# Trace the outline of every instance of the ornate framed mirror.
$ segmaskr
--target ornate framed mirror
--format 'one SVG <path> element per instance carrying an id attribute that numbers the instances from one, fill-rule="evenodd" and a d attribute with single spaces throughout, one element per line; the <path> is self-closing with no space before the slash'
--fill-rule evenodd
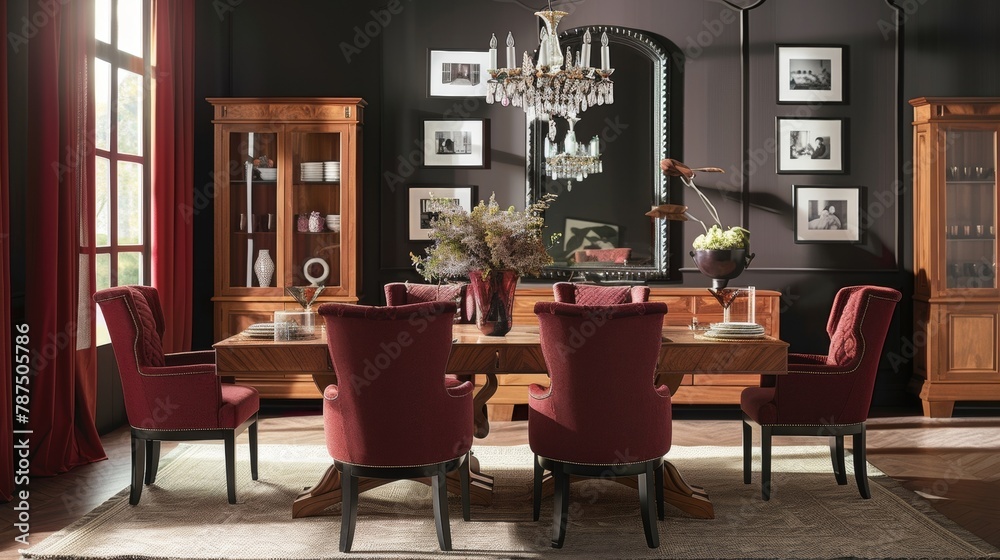
<path id="1" fill-rule="evenodd" d="M 589 30 L 595 44 L 600 44 L 601 34 L 608 33 L 615 86 L 615 103 L 587 108 L 575 126 L 576 139 L 583 144 L 598 136 L 603 170 L 581 179 L 552 178 L 545 164 L 545 140 L 551 125 L 556 127 L 555 143 L 562 147 L 569 125 L 565 119 L 554 117 L 549 121 L 528 116 L 526 147 L 526 199 L 529 204 L 545 193 L 554 193 L 559 196 L 545 214 L 545 240 L 555 233 L 563 235 L 549 250 L 555 262 L 542 271 L 541 278 L 549 280 L 586 280 L 606 283 L 660 280 L 668 278 L 668 221 L 648 218 L 645 213 L 653 206 L 669 202 L 669 182 L 659 168 L 659 161 L 669 154 L 669 60 L 667 52 L 656 40 L 641 31 L 613 26 L 590 26 L 571 29 L 561 34 L 560 43 L 576 52 L 580 49 L 584 33 Z"/>

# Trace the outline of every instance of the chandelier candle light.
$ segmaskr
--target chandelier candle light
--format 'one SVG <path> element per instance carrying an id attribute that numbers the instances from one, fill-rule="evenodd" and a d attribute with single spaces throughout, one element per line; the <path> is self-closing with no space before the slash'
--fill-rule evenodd
<path id="1" fill-rule="evenodd" d="M 560 178 L 569 178 L 567 191 L 572 191 L 572 180 L 581 181 L 593 173 L 598 173 L 602 171 L 602 164 L 600 158 L 600 141 L 596 135 L 586 144 L 580 143 L 576 137 L 575 126 L 580 119 L 576 117 L 567 117 L 569 127 L 564 140 L 563 152 L 558 152 L 558 145 L 546 136 L 545 143 L 545 159 L 546 171 L 554 181 Z M 555 130 L 555 122 L 550 120 L 550 130 Z"/>
<path id="2" fill-rule="evenodd" d="M 607 33 L 601 35 L 601 68 L 590 67 L 592 37 L 589 30 L 584 34 L 581 50 L 576 53 L 575 63 L 572 51 L 568 47 L 564 58 L 559 42 L 557 27 L 560 21 L 568 12 L 548 10 L 534 12 L 546 25 L 540 31 L 537 63 L 533 63 L 529 52 L 524 52 L 522 66 L 517 67 L 513 35 L 509 31 L 506 40 L 506 68 L 498 68 L 497 53 L 498 42 L 495 34 L 491 36 L 489 53 L 491 66 L 486 99 L 489 104 L 499 102 L 504 106 L 513 105 L 536 115 L 557 115 L 565 117 L 574 117 L 594 105 L 612 104 L 614 100 L 614 88 L 610 76 L 615 71 L 611 68 Z"/>

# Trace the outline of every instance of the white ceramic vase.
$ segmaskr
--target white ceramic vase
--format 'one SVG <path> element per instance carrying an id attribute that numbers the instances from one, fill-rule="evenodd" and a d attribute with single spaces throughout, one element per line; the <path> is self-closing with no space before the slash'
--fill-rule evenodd
<path id="1" fill-rule="evenodd" d="M 260 250 L 254 265 L 254 271 L 257 277 L 260 287 L 269 287 L 274 274 L 275 268 L 274 262 L 270 255 L 269 250 Z"/>

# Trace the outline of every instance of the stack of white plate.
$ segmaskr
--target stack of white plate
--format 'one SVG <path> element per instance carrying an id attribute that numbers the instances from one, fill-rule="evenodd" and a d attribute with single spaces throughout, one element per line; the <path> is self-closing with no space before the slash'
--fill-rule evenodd
<path id="1" fill-rule="evenodd" d="M 714 338 L 740 339 L 744 338 L 749 339 L 761 338 L 765 337 L 765 332 L 763 326 L 755 323 L 743 322 L 730 322 L 728 323 L 712 323 L 709 330 L 705 332 L 705 337 Z"/>
<path id="2" fill-rule="evenodd" d="M 339 232 L 341 228 L 341 216 L 338 214 L 331 214 L 326 216 L 326 224 L 329 231 L 335 232 Z"/>
<path id="3" fill-rule="evenodd" d="M 277 177 L 277 167 L 272 167 L 266 168 L 262 167 L 258 169 L 262 181 L 275 181 Z"/>
<path id="4" fill-rule="evenodd" d="M 309 182 L 318 181 L 324 181 L 324 162 L 303 162 L 301 165 L 301 180 Z"/>
<path id="5" fill-rule="evenodd" d="M 339 161 L 325 161 L 323 164 L 323 177 L 325 181 L 335 182 L 340 181 L 341 175 L 341 165 Z"/>
<path id="6" fill-rule="evenodd" d="M 274 335 L 274 323 L 258 323 L 252 325 L 245 330 L 243 334 L 249 338 L 262 339 L 273 339 Z"/>

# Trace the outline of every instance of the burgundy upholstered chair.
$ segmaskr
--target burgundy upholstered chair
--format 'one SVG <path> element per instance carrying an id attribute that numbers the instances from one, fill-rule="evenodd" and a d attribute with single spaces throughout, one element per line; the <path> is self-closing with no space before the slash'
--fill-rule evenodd
<path id="1" fill-rule="evenodd" d="M 581 284 L 566 282 L 558 282 L 553 285 L 554 298 L 556 302 L 596 306 L 630 303 L 648 302 L 650 291 L 649 286 L 606 286 Z"/>
<path id="2" fill-rule="evenodd" d="M 893 289 L 875 286 L 844 287 L 836 294 L 828 321 L 827 332 L 831 340 L 827 355 L 788 354 L 788 375 L 762 376 L 760 387 L 747 388 L 742 393 L 743 428 L 744 484 L 751 483 L 752 424 L 761 426 L 762 498 L 768 501 L 771 491 L 771 437 L 775 435 L 829 436 L 834 475 L 839 485 L 846 485 L 844 435 L 852 435 L 855 478 L 862 498 L 870 498 L 866 467 L 866 422 L 883 345 L 900 293 Z"/>
<path id="3" fill-rule="evenodd" d="M 93 298 L 100 305 L 108 327 L 122 383 L 127 416 L 131 426 L 132 464 L 130 505 L 139 503 L 143 483 L 152 484 L 156 479 L 161 441 L 180 441 L 222 439 L 224 443 L 228 502 L 236 504 L 235 477 L 235 437 L 249 427 L 250 461 L 253 481 L 258 479 L 257 454 L 257 420 L 259 408 L 259 394 L 253 387 L 221 383 L 216 375 L 214 351 L 207 351 L 164 354 L 162 350 L 163 315 L 156 289 L 144 286 L 122 286 L 98 291 Z"/>
<path id="4" fill-rule="evenodd" d="M 424 284 L 404 282 L 395 282 L 384 285 L 387 306 L 397 306 L 417 303 L 437 301 L 454 301 L 458 306 L 457 323 L 475 323 L 475 306 L 472 291 L 468 289 L 468 283 L 436 284 Z"/>
<path id="5" fill-rule="evenodd" d="M 373 307 L 333 303 L 320 305 L 319 314 L 325 318 L 330 354 L 338 382 L 324 390 L 324 423 L 327 448 L 342 479 L 342 517 L 340 552 L 350 552 L 356 523 L 358 496 L 358 477 L 393 479 L 431 477 L 436 528 L 441 550 L 451 550 L 450 526 L 448 518 L 446 473 L 459 469 L 462 490 L 463 519 L 469 520 L 469 457 L 473 436 L 473 383 L 446 383 L 444 374 L 452 348 L 452 326 L 457 307 L 454 302 L 426 302 L 399 306 Z"/>
<path id="6" fill-rule="evenodd" d="M 570 475 L 598 477 L 638 476 L 642 519 L 648 546 L 655 549 L 659 544 L 651 497 L 655 491 L 657 516 L 663 518 L 663 457 L 671 447 L 671 396 L 667 386 L 653 387 L 661 345 L 662 326 L 667 304 L 660 302 L 602 306 L 586 306 L 555 302 L 538 302 L 533 309 L 539 321 L 541 347 L 551 381 L 549 389 L 533 383 L 529 388 L 529 444 L 535 456 L 533 519 L 539 518 L 543 470 L 553 471 L 555 494 L 552 546 L 559 549 L 563 543 L 567 525 Z"/>

